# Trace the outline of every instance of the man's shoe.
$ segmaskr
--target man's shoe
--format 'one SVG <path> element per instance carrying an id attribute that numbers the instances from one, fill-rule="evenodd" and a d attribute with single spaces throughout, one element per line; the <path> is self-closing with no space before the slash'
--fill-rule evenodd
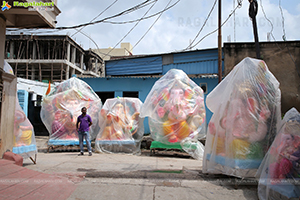
<path id="1" fill-rule="evenodd" d="M 83 154 L 85 153 L 81 152 L 77 155 L 80 156 L 85 155 Z"/>
<path id="2" fill-rule="evenodd" d="M 92 152 L 89 152 L 89 156 L 92 156 Z"/>

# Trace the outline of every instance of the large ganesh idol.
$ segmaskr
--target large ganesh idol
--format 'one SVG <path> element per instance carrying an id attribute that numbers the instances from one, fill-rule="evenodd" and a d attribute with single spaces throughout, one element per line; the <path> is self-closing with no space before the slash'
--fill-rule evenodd
<path id="1" fill-rule="evenodd" d="M 34 132 L 34 129 L 28 118 L 26 116 L 21 107 L 19 103 L 18 98 L 16 98 L 15 118 L 14 119 L 14 145 L 12 151 L 17 154 L 21 155 L 24 159 L 26 158 L 30 158 L 37 154 L 37 150 Z"/>
<path id="2" fill-rule="evenodd" d="M 281 123 L 281 125 L 277 135 L 263 161 L 258 171 L 257 176 L 259 178 L 258 191 L 258 195 L 259 199 L 263 200 L 272 199 L 299 199 L 300 195 L 300 125 L 300 114 L 295 108 L 291 108 L 285 115 Z"/>
<path id="3" fill-rule="evenodd" d="M 155 83 L 146 99 L 141 112 L 141 117 L 149 117 L 149 124 L 151 135 L 154 140 L 167 145 L 180 144 L 182 148 L 188 152 L 194 154 L 195 150 L 199 152 L 198 144 L 202 150 L 201 145 L 197 140 L 199 138 L 199 134 L 205 123 L 205 114 L 204 97 L 202 89 L 195 83 L 181 70 L 171 69 Z M 191 143 L 196 143 L 196 150 L 189 149 Z"/>
<path id="4" fill-rule="evenodd" d="M 240 177 L 254 177 L 257 170 L 268 149 L 276 135 L 277 123 L 280 119 L 280 96 L 279 83 L 268 69 L 264 61 L 250 58 L 245 58 L 237 65 L 233 69 L 217 87 L 207 96 L 206 103 L 207 107 L 214 113 L 209 123 L 204 157 L 203 168 L 203 173 L 220 173 Z"/>
<path id="5" fill-rule="evenodd" d="M 78 145 L 79 143 L 78 134 L 76 130 L 76 126 L 77 118 L 81 113 L 82 106 L 87 108 L 87 113 L 92 117 L 93 124 L 90 128 L 90 138 L 94 139 L 99 129 L 98 120 L 98 114 L 102 106 L 101 100 L 88 84 L 81 80 L 75 77 L 73 77 L 55 86 L 54 90 L 48 95 L 43 98 L 41 113 L 41 118 L 46 127 L 50 134 L 50 138 L 48 142 L 49 145 Z"/>
<path id="6" fill-rule="evenodd" d="M 121 153 L 140 154 L 140 148 L 141 140 L 144 134 L 144 130 L 143 119 L 139 118 L 140 110 L 142 106 L 142 102 L 137 98 L 118 97 L 118 98 L 107 99 L 100 113 L 99 122 L 101 128 L 99 133 L 95 142 L 97 150 L 101 152 L 112 153 Z"/>

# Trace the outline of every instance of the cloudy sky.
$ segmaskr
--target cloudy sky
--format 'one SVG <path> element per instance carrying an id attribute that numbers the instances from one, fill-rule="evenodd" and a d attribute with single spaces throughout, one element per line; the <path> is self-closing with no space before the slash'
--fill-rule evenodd
<path id="1" fill-rule="evenodd" d="M 180 51 L 187 48 L 192 41 L 193 50 L 198 49 L 217 48 L 217 31 L 203 39 L 203 37 L 210 33 L 218 28 L 218 0 L 150 0 L 148 5 L 142 8 L 126 14 L 96 24 L 87 26 L 82 29 L 83 34 L 72 29 L 57 32 L 56 34 L 68 34 L 78 43 L 82 45 L 84 49 L 93 48 L 103 48 L 114 47 L 119 48 L 121 42 L 130 42 L 134 47 L 133 54 L 149 54 L 166 53 Z M 300 40 L 300 0 L 258 0 L 259 7 L 257 18 L 257 22 L 260 41 L 267 41 L 267 36 L 271 31 L 274 37 L 270 37 L 270 41 L 283 41 L 283 36 L 288 40 Z M 86 1 L 76 0 L 58 0 L 58 6 L 61 12 L 57 19 L 57 27 L 67 27 L 87 23 L 98 16 L 94 21 L 101 20 L 115 15 L 120 13 L 145 1 L 146 0 L 90 0 Z M 222 38 L 223 42 L 254 42 L 252 22 L 248 16 L 249 1 L 245 0 L 222 0 L 222 21 L 224 22 L 238 4 L 238 1 L 242 1 L 242 6 L 236 9 L 236 11 L 222 28 Z M 173 7 L 159 15 L 133 23 L 123 23 L 152 15 L 161 11 L 175 3 Z M 203 25 L 210 11 L 215 3 L 215 7 L 205 26 Z"/>

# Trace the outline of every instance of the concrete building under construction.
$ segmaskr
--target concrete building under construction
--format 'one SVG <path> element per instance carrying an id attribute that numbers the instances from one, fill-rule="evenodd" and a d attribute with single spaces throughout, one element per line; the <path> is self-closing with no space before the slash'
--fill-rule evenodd
<path id="1" fill-rule="evenodd" d="M 59 82 L 66 80 L 75 75 L 78 77 L 82 76 L 101 77 L 105 75 L 104 70 L 104 63 L 102 58 L 90 50 L 85 50 L 67 35 L 26 35 L 21 34 L 17 35 L 6 35 L 5 52 L 5 59 L 12 67 L 16 76 L 22 78 L 44 82 Z"/>

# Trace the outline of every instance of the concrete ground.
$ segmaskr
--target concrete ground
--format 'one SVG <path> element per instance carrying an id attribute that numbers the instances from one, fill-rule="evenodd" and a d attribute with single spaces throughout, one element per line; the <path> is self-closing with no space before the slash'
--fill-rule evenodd
<path id="1" fill-rule="evenodd" d="M 13 199 L 34 200 L 45 199 L 62 200 L 66 199 L 74 192 L 77 185 L 74 183 L 67 177 L 60 176 L 43 173 L 28 169 L 24 167 L 16 165 L 14 161 L 4 159 L 0 159 L 0 199 Z"/>
<path id="2" fill-rule="evenodd" d="M 70 149 L 58 150 L 47 153 L 47 146 L 45 138 L 41 137 L 37 137 L 37 145 L 39 149 L 36 166 L 30 159 L 24 160 L 24 167 L 31 170 L 60 177 L 66 178 L 77 187 L 67 199 L 128 199 L 132 200 L 137 199 L 165 200 L 184 199 L 220 199 L 224 200 L 243 199 L 258 199 L 257 194 L 257 183 L 251 180 L 245 181 L 232 177 L 220 175 L 211 175 L 203 174 L 201 170 L 202 161 L 193 159 L 187 155 L 176 152 L 160 152 L 154 156 L 150 156 L 149 150 L 143 150 L 141 156 L 121 154 L 111 154 L 93 153 L 93 156 L 88 156 L 87 153 L 83 156 L 78 156 L 78 151 L 75 149 Z"/>

